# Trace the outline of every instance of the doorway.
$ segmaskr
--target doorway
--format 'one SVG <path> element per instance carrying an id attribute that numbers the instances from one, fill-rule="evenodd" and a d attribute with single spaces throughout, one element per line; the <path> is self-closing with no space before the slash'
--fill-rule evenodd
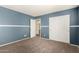
<path id="1" fill-rule="evenodd" d="M 36 36 L 41 36 L 41 28 L 40 25 L 41 27 L 41 23 L 40 19 L 36 19 Z"/>

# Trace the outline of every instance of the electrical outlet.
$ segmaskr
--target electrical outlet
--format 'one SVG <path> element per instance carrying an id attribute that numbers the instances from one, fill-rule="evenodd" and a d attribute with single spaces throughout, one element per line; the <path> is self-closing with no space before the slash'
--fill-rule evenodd
<path id="1" fill-rule="evenodd" d="M 43 35 L 44 37 L 46 36 L 44 35 Z"/>
<path id="2" fill-rule="evenodd" d="M 24 37 L 27 37 L 27 35 L 24 35 Z"/>

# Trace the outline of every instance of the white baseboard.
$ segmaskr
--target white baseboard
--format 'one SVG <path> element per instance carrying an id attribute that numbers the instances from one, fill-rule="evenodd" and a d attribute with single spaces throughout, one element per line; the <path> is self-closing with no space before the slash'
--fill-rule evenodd
<path id="1" fill-rule="evenodd" d="M 0 45 L 0 47 L 1 47 L 11 44 L 19 42 L 24 40 L 29 39 L 29 38 L 30 37 L 18 40 L 11 42 L 4 44 Z"/>
<path id="2" fill-rule="evenodd" d="M 79 48 L 79 45 L 71 44 L 69 45 L 77 47 Z"/>

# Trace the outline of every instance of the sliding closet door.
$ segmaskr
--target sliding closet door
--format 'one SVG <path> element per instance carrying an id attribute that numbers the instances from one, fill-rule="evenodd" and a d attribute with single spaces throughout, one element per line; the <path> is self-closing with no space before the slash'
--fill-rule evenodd
<path id="1" fill-rule="evenodd" d="M 30 36 L 31 38 L 36 36 L 36 20 L 32 19 L 30 21 Z"/>
<path id="2" fill-rule="evenodd" d="M 68 15 L 65 15 L 61 16 L 53 17 L 49 18 L 49 37 L 51 40 L 62 41 L 60 42 L 70 43 L 70 41 L 69 36 L 70 38 L 69 33 L 69 24 L 70 16 Z"/>

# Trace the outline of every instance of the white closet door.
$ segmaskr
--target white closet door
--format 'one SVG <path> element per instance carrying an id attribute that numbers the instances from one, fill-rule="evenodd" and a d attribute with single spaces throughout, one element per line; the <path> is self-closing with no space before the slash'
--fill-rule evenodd
<path id="1" fill-rule="evenodd" d="M 60 42 L 70 43 L 70 41 L 69 36 L 70 38 L 69 33 L 69 25 L 70 21 L 69 23 L 70 17 L 69 15 L 62 15 L 64 16 L 60 16 L 49 18 L 49 37 L 51 40 L 62 41 Z"/>
<path id="2" fill-rule="evenodd" d="M 32 19 L 31 18 L 30 25 L 30 34 L 31 38 L 36 36 L 36 20 Z"/>

